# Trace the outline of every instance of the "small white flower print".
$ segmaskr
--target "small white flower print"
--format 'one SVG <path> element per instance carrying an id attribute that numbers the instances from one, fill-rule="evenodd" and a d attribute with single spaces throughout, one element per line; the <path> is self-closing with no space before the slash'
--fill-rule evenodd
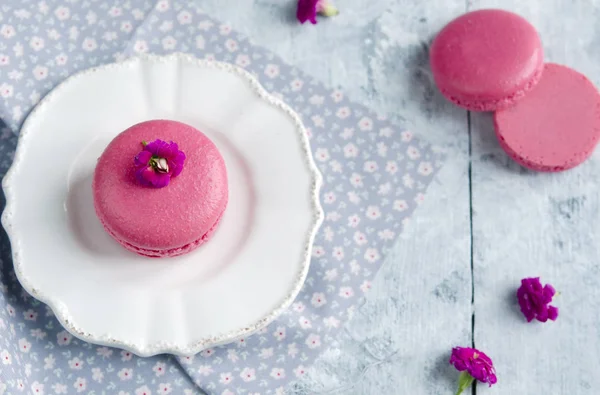
<path id="1" fill-rule="evenodd" d="M 45 0 L 43 0 L 38 3 L 38 11 L 42 14 L 47 14 L 49 10 L 49 7 Z"/>
<path id="2" fill-rule="evenodd" d="M 309 319 L 303 316 L 302 315 L 299 319 L 299 323 L 301 328 L 304 329 L 313 328 Z"/>
<path id="3" fill-rule="evenodd" d="M 55 363 L 55 359 L 53 355 L 51 354 L 45 358 L 44 359 L 44 369 L 47 370 L 54 369 Z"/>
<path id="4" fill-rule="evenodd" d="M 43 395 L 44 393 L 44 384 L 37 382 L 39 381 L 34 381 L 31 386 L 32 393 L 36 395 Z"/>
<path id="5" fill-rule="evenodd" d="M 324 96 L 314 95 L 309 98 L 310 105 L 311 104 L 317 106 L 319 106 L 323 104 L 324 102 Z"/>
<path id="6" fill-rule="evenodd" d="M 238 42 L 232 39 L 227 39 L 225 43 L 225 48 L 230 52 L 234 52 L 238 50 L 239 48 Z"/>
<path id="7" fill-rule="evenodd" d="M 113 350 L 106 347 L 100 347 L 98 348 L 97 349 L 97 355 L 101 356 L 104 359 L 109 357 L 113 354 Z"/>
<path id="8" fill-rule="evenodd" d="M 125 381 L 125 380 L 129 380 L 133 378 L 133 369 L 129 368 L 124 368 L 118 371 L 120 372 L 116 373 L 120 380 Z"/>
<path id="9" fill-rule="evenodd" d="M 85 391 L 87 387 L 87 381 L 85 378 L 79 377 L 78 377 L 74 383 L 73 386 L 77 391 L 78 393 L 81 392 Z"/>
<path id="10" fill-rule="evenodd" d="M 233 362 L 235 363 L 236 362 L 239 360 L 239 356 L 236 350 L 234 349 L 228 349 L 227 352 L 227 358 Z"/>
<path id="11" fill-rule="evenodd" d="M 357 156 L 358 154 L 358 149 L 353 143 L 349 143 L 345 145 L 343 149 L 344 153 L 344 156 L 347 158 L 353 158 Z"/>
<path id="12" fill-rule="evenodd" d="M 0 27 L 0 35 L 7 39 L 13 37 L 16 33 L 16 32 L 13 26 L 5 24 Z"/>
<path id="13" fill-rule="evenodd" d="M 286 328 L 282 326 L 280 326 L 273 332 L 273 336 L 274 336 L 276 340 L 281 341 L 285 339 L 286 335 Z"/>
<path id="14" fill-rule="evenodd" d="M 104 377 L 104 373 L 103 373 L 101 368 L 95 367 L 96 368 L 92 368 L 92 379 L 97 382 L 102 382 L 102 381 Z"/>
<path id="15" fill-rule="evenodd" d="M 29 19 L 31 16 L 31 12 L 27 10 L 23 9 L 19 9 L 19 10 L 14 11 L 14 14 L 17 18 L 22 19 Z"/>
<path id="16" fill-rule="evenodd" d="M 10 59 L 9 56 L 2 54 L 0 54 L 0 66 L 5 66 L 9 64 L 10 63 Z"/>
<path id="17" fill-rule="evenodd" d="M 266 359 L 271 358 L 274 354 L 273 348 L 264 348 L 260 350 L 259 357 L 262 359 Z"/>
<path id="18" fill-rule="evenodd" d="M 5 365 L 9 365 L 12 364 L 12 359 L 11 354 L 6 350 L 4 350 L 0 352 L 0 362 Z"/>
<path id="19" fill-rule="evenodd" d="M 70 11 L 68 7 L 61 6 L 57 8 L 56 7 L 54 14 L 58 20 L 63 21 L 69 18 L 70 16 Z"/>
<path id="20" fill-rule="evenodd" d="M 385 143 L 381 142 L 377 143 L 377 151 L 379 156 L 384 157 L 387 155 L 388 149 L 387 145 Z"/>
<path id="21" fill-rule="evenodd" d="M 341 119 L 346 119 L 351 114 L 351 110 L 347 107 L 340 107 L 336 112 L 336 116 Z"/>
<path id="22" fill-rule="evenodd" d="M 113 31 L 106 31 L 102 36 L 103 40 L 108 42 L 116 40 L 118 36 L 117 32 Z"/>
<path id="23" fill-rule="evenodd" d="M 381 195 L 385 195 L 389 194 L 392 189 L 392 187 L 390 183 L 388 181 L 387 183 L 381 184 L 378 189 L 378 194 Z"/>
<path id="24" fill-rule="evenodd" d="M 359 196 L 356 192 L 351 191 L 347 193 L 348 198 L 351 203 L 358 204 L 361 202 L 361 198 Z"/>
<path id="25" fill-rule="evenodd" d="M 343 248 L 338 246 L 339 247 L 334 247 L 332 252 L 332 256 L 339 261 L 341 261 L 344 257 L 344 253 Z"/>
<path id="26" fill-rule="evenodd" d="M 12 117 L 13 121 L 17 122 L 20 121 L 23 114 L 23 112 L 21 106 L 14 106 L 12 110 Z"/>
<path id="27" fill-rule="evenodd" d="M 19 57 L 23 56 L 24 51 L 24 47 L 20 43 L 16 43 L 13 47 L 14 56 Z M 9 77 L 10 79 L 10 74 Z"/>
<path id="28" fill-rule="evenodd" d="M 294 79 L 290 84 L 291 88 L 291 90 L 296 92 L 301 90 L 304 84 L 302 80 L 298 79 Z"/>
<path id="29" fill-rule="evenodd" d="M 351 298 L 354 294 L 354 292 L 352 288 L 347 286 L 343 287 L 342 286 L 339 290 L 339 296 L 346 299 Z"/>
<path id="30" fill-rule="evenodd" d="M 408 142 L 412 140 L 413 136 L 412 132 L 408 131 L 405 131 L 401 133 L 401 140 L 405 142 Z"/>
<path id="31" fill-rule="evenodd" d="M 367 280 L 365 280 L 360 286 L 360 288 L 363 293 L 367 293 L 371 288 L 371 282 Z"/>
<path id="32" fill-rule="evenodd" d="M 332 241 L 335 234 L 333 230 L 330 226 L 326 226 L 324 229 L 324 234 L 325 240 L 330 241 Z"/>
<path id="33" fill-rule="evenodd" d="M 386 167 L 385 170 L 389 173 L 393 175 L 394 174 L 398 171 L 398 166 L 396 162 L 394 161 L 389 161 L 386 163 Z"/>
<path id="34" fill-rule="evenodd" d="M 236 344 L 238 348 L 245 347 L 246 347 L 247 344 L 246 339 L 242 338 L 238 340 L 237 340 Z"/>
<path id="35" fill-rule="evenodd" d="M 135 20 L 143 20 L 145 15 L 143 11 L 137 8 L 133 10 L 132 11 L 132 16 L 133 16 Z"/>
<path id="36" fill-rule="evenodd" d="M 67 55 L 63 54 L 60 54 L 56 56 L 55 60 L 56 64 L 61 66 L 66 64 L 68 59 Z"/>
<path id="37" fill-rule="evenodd" d="M 205 358 L 212 357 L 210 356 L 214 355 L 214 349 L 206 349 L 201 352 L 200 355 Z"/>
<path id="38" fill-rule="evenodd" d="M 68 361 L 69 367 L 72 369 L 77 370 L 81 370 L 83 366 L 83 361 L 82 361 L 78 358 L 76 357 Z"/>
<path id="39" fill-rule="evenodd" d="M 79 35 L 79 30 L 76 26 L 72 26 L 69 30 L 69 40 L 74 41 L 78 39 Z"/>
<path id="40" fill-rule="evenodd" d="M 307 370 L 303 365 L 299 365 L 298 367 L 294 369 L 294 373 L 297 378 L 304 376 Z"/>
<path id="41" fill-rule="evenodd" d="M 285 378 L 285 370 L 281 368 L 273 368 L 271 371 L 270 376 L 277 380 Z"/>
<path id="42" fill-rule="evenodd" d="M 202 30 L 203 31 L 207 31 L 211 29 L 214 24 L 212 21 L 208 20 L 204 20 L 198 23 L 198 29 Z"/>
<path id="43" fill-rule="evenodd" d="M 229 372 L 225 373 L 221 373 L 219 382 L 226 385 L 230 383 L 233 379 L 233 377 L 231 373 Z"/>
<path id="44" fill-rule="evenodd" d="M 86 15 L 86 20 L 89 25 L 93 25 L 97 23 L 97 15 L 95 12 L 91 11 L 89 11 Z"/>
<path id="45" fill-rule="evenodd" d="M 347 140 L 351 138 L 354 134 L 354 128 L 344 128 L 342 133 L 339 135 L 343 138 L 341 139 Z"/>
<path id="46" fill-rule="evenodd" d="M 108 15 L 112 17 L 118 17 L 122 15 L 123 13 L 121 8 L 119 7 L 114 6 L 110 8 L 108 12 Z"/>
<path id="47" fill-rule="evenodd" d="M 368 262 L 372 263 L 377 262 L 380 258 L 380 256 L 378 250 L 374 248 L 370 248 L 366 250 L 364 257 Z"/>
<path id="48" fill-rule="evenodd" d="M 358 231 L 354 233 L 353 239 L 356 244 L 360 246 L 366 244 L 367 240 L 366 235 L 363 233 Z"/>
<path id="49" fill-rule="evenodd" d="M 312 120 L 315 127 L 322 128 L 325 126 L 325 122 L 324 118 L 318 115 L 315 115 L 311 117 L 311 121 Z"/>
<path id="50" fill-rule="evenodd" d="M 54 29 L 51 29 L 47 30 L 47 35 L 49 39 L 54 40 L 58 40 L 61 36 L 61 35 L 58 30 Z"/>
<path id="51" fill-rule="evenodd" d="M 163 12 L 169 9 L 170 8 L 168 0 L 161 0 L 157 2 L 155 9 L 159 11 Z"/>
<path id="52" fill-rule="evenodd" d="M 96 40 L 93 38 L 88 37 L 84 39 L 82 45 L 83 50 L 89 52 L 96 50 L 98 46 Z"/>
<path id="53" fill-rule="evenodd" d="M 123 350 L 122 350 L 120 354 L 121 354 L 121 360 L 123 361 L 127 361 L 131 360 L 133 356 L 131 352 Z"/>
<path id="54" fill-rule="evenodd" d="M 315 257 L 321 257 L 325 254 L 325 250 L 320 246 L 313 246 L 312 255 Z"/>
<path id="55" fill-rule="evenodd" d="M 171 50 L 175 48 L 177 43 L 177 41 L 174 37 L 170 36 L 168 36 L 162 39 L 162 43 L 163 49 L 167 50 Z"/>
<path id="56" fill-rule="evenodd" d="M 433 171 L 433 167 L 431 163 L 429 162 L 421 162 L 418 167 L 418 173 L 424 176 L 426 176 L 430 175 Z"/>
<path id="57" fill-rule="evenodd" d="M 55 394 L 67 394 L 68 392 L 68 388 L 66 385 L 58 383 L 54 384 L 52 387 L 53 391 L 54 389 Z"/>
<path id="58" fill-rule="evenodd" d="M 148 46 L 146 41 L 142 40 L 137 40 L 134 45 L 134 48 L 133 48 L 136 53 L 146 53 L 148 50 Z"/>
<path id="59" fill-rule="evenodd" d="M 373 220 L 377 219 L 381 217 L 381 212 L 378 206 L 368 206 L 366 211 L 366 215 L 369 219 Z"/>
<path id="60" fill-rule="evenodd" d="M 363 178 L 360 174 L 356 173 L 354 173 L 351 175 L 350 182 L 354 187 L 362 187 L 363 185 Z"/>
<path id="61" fill-rule="evenodd" d="M 158 31 L 164 32 L 162 33 L 172 30 L 173 26 L 173 22 L 171 21 L 165 21 L 163 22 L 162 22 L 158 29 L 160 30 Z"/>
<path id="62" fill-rule="evenodd" d="M 169 394 L 172 392 L 172 388 L 170 383 L 160 383 L 158 387 L 158 394 Z"/>
<path id="63" fill-rule="evenodd" d="M 384 137 L 391 137 L 393 133 L 393 131 L 391 128 L 387 127 L 380 129 L 379 134 L 379 136 Z"/>
<path id="64" fill-rule="evenodd" d="M 312 334 L 308 336 L 305 343 L 310 349 L 313 349 L 321 346 L 321 341 L 320 336 L 315 334 Z"/>
<path id="65" fill-rule="evenodd" d="M 35 79 L 39 81 L 39 80 L 43 80 L 47 78 L 48 74 L 48 68 L 44 66 L 36 66 L 33 70 L 33 74 Z"/>
<path id="66" fill-rule="evenodd" d="M 341 220 L 341 214 L 337 213 L 339 212 L 332 211 L 334 212 L 328 212 L 326 215 L 326 220 L 328 221 L 337 222 L 340 218 Z"/>
<path id="67" fill-rule="evenodd" d="M 323 199 L 325 204 L 331 204 L 336 201 L 336 197 L 335 193 L 331 192 L 329 192 L 325 194 Z"/>
<path id="68" fill-rule="evenodd" d="M 123 21 L 122 23 L 121 21 L 120 29 L 122 32 L 129 33 L 133 30 L 133 26 L 131 22 L 129 21 Z M 145 41 L 144 42 L 145 44 Z"/>
<path id="69" fill-rule="evenodd" d="M 205 39 L 202 35 L 198 35 L 197 37 L 196 35 L 195 42 L 196 48 L 200 49 L 204 49 L 205 47 Z"/>
<path id="70" fill-rule="evenodd" d="M 236 395 L 233 392 L 227 389 L 226 389 L 220 394 L 223 395 Z"/>
<path id="71" fill-rule="evenodd" d="M 195 356 L 185 356 L 180 359 L 180 362 L 183 364 L 188 365 L 192 364 L 195 358 Z"/>
<path id="72" fill-rule="evenodd" d="M 38 340 L 42 340 L 47 337 L 47 333 L 43 331 L 39 328 L 35 328 L 37 329 L 32 329 L 30 330 L 30 334 L 34 339 Z"/>
<path id="73" fill-rule="evenodd" d="M 342 164 L 339 162 L 335 160 L 333 160 L 329 162 L 331 169 L 334 173 L 341 173 L 342 171 Z"/>
<path id="74" fill-rule="evenodd" d="M 414 180 L 409 174 L 405 174 L 402 178 L 404 186 L 411 189 L 414 187 Z"/>
<path id="75" fill-rule="evenodd" d="M 232 28 L 230 25 L 226 24 L 222 24 L 221 26 L 220 24 L 219 30 L 221 35 L 227 35 L 231 33 L 232 29 Z"/>
<path id="76" fill-rule="evenodd" d="M 144 386 L 137 388 L 135 392 L 135 395 L 152 395 L 152 394 L 149 388 L 145 385 Z"/>
<path id="77" fill-rule="evenodd" d="M 31 349 L 31 343 L 26 340 L 28 339 L 22 338 L 18 341 L 19 350 L 24 353 L 28 353 Z"/>
<path id="78" fill-rule="evenodd" d="M 331 98 L 332 98 L 334 102 L 338 103 L 342 101 L 344 97 L 343 93 L 341 91 L 337 90 L 336 90 L 331 94 Z"/>
<path id="79" fill-rule="evenodd" d="M 302 312 L 305 310 L 305 306 L 304 303 L 300 302 L 296 302 L 292 305 L 292 309 L 297 312 Z"/>
<path id="80" fill-rule="evenodd" d="M 244 54 L 241 54 L 236 57 L 236 64 L 241 67 L 246 67 L 250 65 L 251 63 L 249 56 L 248 56 Z"/>
<path id="81" fill-rule="evenodd" d="M 363 168 L 365 172 L 370 173 L 377 171 L 378 167 L 377 163 L 374 161 L 367 161 L 366 163 L 365 161 Z"/>
<path id="82" fill-rule="evenodd" d="M 213 370 L 211 366 L 209 365 L 200 365 L 197 370 L 197 372 L 199 375 L 208 376 L 213 373 Z"/>
<path id="83" fill-rule="evenodd" d="M 327 161 L 330 157 L 328 150 L 325 148 L 317 148 L 315 152 L 315 156 L 317 160 L 322 162 Z"/>
<path id="84" fill-rule="evenodd" d="M 360 217 L 357 215 L 355 214 L 348 217 L 348 226 L 353 227 L 353 228 L 357 227 L 360 222 Z"/>
<path id="85" fill-rule="evenodd" d="M 16 385 L 17 389 L 21 392 L 24 391 L 25 387 L 23 380 L 19 379 L 16 381 Z"/>
<path id="86" fill-rule="evenodd" d="M 420 157 L 420 153 L 418 149 L 417 148 L 413 146 L 409 146 L 407 150 L 407 154 L 410 159 L 415 160 L 419 158 Z"/>
<path id="87" fill-rule="evenodd" d="M 153 367 L 152 369 L 156 376 L 159 377 L 165 374 L 166 365 L 162 362 L 157 362 Z"/>
<path id="88" fill-rule="evenodd" d="M 408 205 L 406 201 L 404 200 L 395 200 L 393 204 L 393 208 L 394 210 L 402 212 L 408 209 Z"/>
<path id="89" fill-rule="evenodd" d="M 415 198 L 414 201 L 419 205 L 424 202 L 425 198 L 425 195 L 422 193 L 418 193 Z"/>
<path id="90" fill-rule="evenodd" d="M 272 78 L 272 79 L 277 77 L 278 75 L 279 77 L 280 70 L 278 65 L 272 64 L 268 64 L 265 68 L 264 73 L 267 77 Z"/>
<path id="91" fill-rule="evenodd" d="M 183 10 L 177 15 L 177 19 L 180 24 L 183 25 L 190 24 L 192 21 L 192 17 L 191 13 L 185 10 Z"/>
<path id="92" fill-rule="evenodd" d="M 393 240 L 395 236 L 395 232 L 394 232 L 389 229 L 384 229 L 386 230 L 380 231 L 378 232 L 378 236 L 383 240 Z"/>
<path id="93" fill-rule="evenodd" d="M 331 281 L 335 280 L 338 276 L 338 272 L 337 268 L 333 268 L 326 271 L 324 276 L 323 277 L 324 280 L 327 281 Z"/>
<path id="94" fill-rule="evenodd" d="M 327 300 L 324 293 L 314 293 L 312 296 L 311 300 L 311 304 L 315 307 L 317 308 L 321 307 L 327 303 Z"/>
<path id="95" fill-rule="evenodd" d="M 26 310 L 28 311 L 23 312 L 23 316 L 25 320 L 32 321 L 36 321 L 37 319 L 38 313 L 32 310 L 32 309 Z"/>
<path id="96" fill-rule="evenodd" d="M 323 322 L 324 322 L 325 327 L 329 329 L 336 328 L 338 328 L 340 324 L 340 322 L 338 319 L 333 316 L 329 316 L 329 317 L 324 318 Z"/>
<path id="97" fill-rule="evenodd" d="M 31 38 L 29 42 L 30 47 L 35 51 L 38 51 L 45 47 L 44 46 L 45 43 L 43 38 L 36 36 L 35 36 Z"/>
<path id="98" fill-rule="evenodd" d="M 360 130 L 363 131 L 368 131 L 372 130 L 373 126 L 373 120 L 367 117 L 362 117 L 358 124 Z"/>
<path id="99" fill-rule="evenodd" d="M 297 347 L 296 343 L 290 343 L 292 344 L 288 344 L 288 356 L 295 358 L 299 351 Z"/>

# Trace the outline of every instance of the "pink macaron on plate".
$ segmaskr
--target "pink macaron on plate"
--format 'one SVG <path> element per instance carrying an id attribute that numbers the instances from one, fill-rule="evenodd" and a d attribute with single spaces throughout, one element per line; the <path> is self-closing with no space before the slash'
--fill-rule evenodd
<path id="1" fill-rule="evenodd" d="M 20 282 L 31 295 L 50 305 L 62 325 L 75 336 L 93 343 L 123 348 L 142 356 L 166 353 L 191 356 L 201 350 L 238 339 L 263 328 L 289 306 L 301 288 L 308 270 L 312 242 L 323 216 L 319 201 L 320 175 L 312 159 L 305 131 L 299 117 L 285 104 L 268 94 L 250 74 L 234 65 L 199 60 L 188 55 L 176 54 L 164 57 L 147 56 L 84 71 L 66 80 L 42 100 L 24 123 L 14 163 L 2 183 L 8 203 L 1 219 L 11 241 L 15 271 Z M 143 146 L 142 140 L 172 137 L 187 151 L 183 171 L 163 190 L 144 190 L 133 185 L 127 169 Z"/>

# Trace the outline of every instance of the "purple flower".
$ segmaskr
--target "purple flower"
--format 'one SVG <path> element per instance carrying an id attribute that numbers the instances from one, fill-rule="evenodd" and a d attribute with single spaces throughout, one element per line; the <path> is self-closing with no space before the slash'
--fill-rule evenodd
<path id="1" fill-rule="evenodd" d="M 535 278 L 525 278 L 521 280 L 521 285 L 517 292 L 517 297 L 521 310 L 529 323 L 535 318 L 541 322 L 545 322 L 549 319 L 555 321 L 558 316 L 558 308 L 549 305 L 552 301 L 553 297 L 557 291 L 549 284 L 542 286 L 539 277 Z"/>
<path id="2" fill-rule="evenodd" d="M 338 14 L 339 12 L 333 5 L 329 4 L 328 0 L 298 0 L 297 14 L 297 18 L 302 24 L 309 20 L 313 24 L 317 23 L 316 17 L 319 13 L 324 16 L 333 16 Z"/>
<path id="3" fill-rule="evenodd" d="M 452 351 L 451 357 L 449 361 L 461 373 L 459 377 L 459 387 L 456 395 L 460 395 L 462 391 L 470 386 L 475 379 L 484 383 L 488 383 L 490 387 L 497 382 L 497 379 L 492 360 L 484 353 L 476 349 L 472 348 L 454 347 Z"/>
<path id="4" fill-rule="evenodd" d="M 184 164 L 186 157 L 184 152 L 180 151 L 177 144 L 172 141 L 168 143 L 159 139 L 149 143 L 142 142 L 144 149 L 136 155 L 134 159 L 136 180 L 142 185 L 155 188 L 162 188 L 169 184 L 171 177 L 175 177 L 179 175 L 183 169 Z"/>

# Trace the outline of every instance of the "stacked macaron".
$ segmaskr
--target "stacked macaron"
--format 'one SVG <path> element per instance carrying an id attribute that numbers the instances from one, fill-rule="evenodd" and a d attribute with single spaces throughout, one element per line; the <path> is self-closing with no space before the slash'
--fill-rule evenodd
<path id="1" fill-rule="evenodd" d="M 450 22 L 437 36 L 431 46 L 430 55 L 433 77 L 441 93 L 455 104 L 471 111 L 494 111 L 496 133 L 502 147 L 510 157 L 525 167 L 540 171 L 559 171 L 571 168 L 581 163 L 589 157 L 600 139 L 600 95 L 595 87 L 585 76 L 567 67 L 544 62 L 542 43 L 536 29 L 525 19 L 513 13 L 501 10 L 481 10 L 468 13 Z"/>

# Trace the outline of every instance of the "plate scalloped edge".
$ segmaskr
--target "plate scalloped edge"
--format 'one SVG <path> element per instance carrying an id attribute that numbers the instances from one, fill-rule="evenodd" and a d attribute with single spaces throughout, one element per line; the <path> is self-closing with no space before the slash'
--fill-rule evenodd
<path id="1" fill-rule="evenodd" d="M 226 344 L 249 335 L 267 326 L 289 307 L 301 290 L 309 270 L 312 245 L 317 232 L 325 216 L 319 200 L 322 177 L 314 162 L 305 128 L 298 114 L 282 101 L 269 94 L 255 77 L 246 70 L 229 63 L 199 59 L 190 54 L 175 53 L 165 56 L 146 54 L 130 58 L 123 61 L 100 66 L 81 71 L 69 77 L 58 85 L 38 103 L 28 116 L 22 126 L 13 162 L 1 183 L 7 201 L 1 220 L 3 226 L 8 235 L 11 244 L 14 269 L 19 282 L 29 294 L 48 305 L 65 329 L 79 339 L 97 344 L 125 349 L 139 356 L 150 356 L 163 353 L 168 353 L 183 356 L 189 356 L 211 347 Z M 18 173 L 19 165 L 22 159 L 25 143 L 29 137 L 30 125 L 36 117 L 43 113 L 50 102 L 68 85 L 91 73 L 115 68 L 130 67 L 140 62 L 171 62 L 169 61 L 190 62 L 206 68 L 216 68 L 236 75 L 244 80 L 259 98 L 283 112 L 294 122 L 307 167 L 312 179 L 312 206 L 313 216 L 312 227 L 306 237 L 303 259 L 292 288 L 284 299 L 272 310 L 260 319 L 246 327 L 200 340 L 188 345 L 180 345 L 163 342 L 158 342 L 151 344 L 138 344 L 125 342 L 114 338 L 109 334 L 94 334 L 83 330 L 71 317 L 67 306 L 36 288 L 29 280 L 24 272 L 21 258 L 20 241 L 15 232 L 13 218 L 15 197 L 11 182 Z"/>

